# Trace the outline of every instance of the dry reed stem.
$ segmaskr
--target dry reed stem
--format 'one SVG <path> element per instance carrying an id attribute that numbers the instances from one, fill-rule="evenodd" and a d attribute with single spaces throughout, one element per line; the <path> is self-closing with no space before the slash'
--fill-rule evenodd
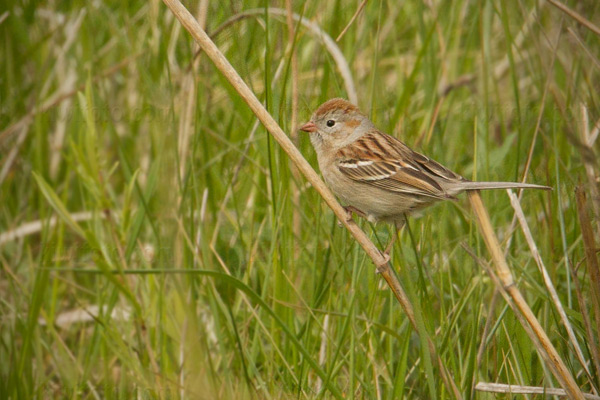
<path id="1" fill-rule="evenodd" d="M 52 228 L 58 223 L 59 219 L 57 216 L 52 216 L 45 220 L 37 220 L 25 223 L 12 230 L 0 233 L 0 246 L 8 242 L 33 234 L 40 232 L 45 225 L 48 229 Z M 91 220 L 94 216 L 94 213 L 87 211 L 78 212 L 70 214 L 73 221 L 78 222 Z M 104 218 L 106 214 L 102 213 L 98 213 L 98 218 Z"/>
<path id="2" fill-rule="evenodd" d="M 476 385 L 475 389 L 484 392 L 516 394 L 543 394 L 549 396 L 553 395 L 558 396 L 567 396 L 565 389 L 555 388 L 548 388 L 531 386 L 513 385 L 497 383 L 487 383 L 481 382 Z M 583 394 L 585 399 L 600 400 L 600 397 L 592 394 Z"/>
<path id="3" fill-rule="evenodd" d="M 342 31 L 334 41 L 339 42 L 353 23 L 364 8 L 368 0 L 363 0 L 360 4 L 348 23 Z"/>
<path id="4" fill-rule="evenodd" d="M 536 347 L 538 352 L 559 383 L 563 387 L 570 398 L 580 400 L 584 399 L 583 394 L 537 319 L 533 313 L 515 284 L 512 274 L 508 266 L 497 238 L 493 230 L 487 211 L 484 206 L 478 191 L 469 191 L 468 196 L 470 203 L 475 214 L 478 225 L 487 247 L 491 254 L 498 278 L 503 288 L 509 295 L 530 329 L 525 329 Z M 524 320 L 520 319 L 522 325 Z"/>
<path id="5" fill-rule="evenodd" d="M 546 0 L 551 4 L 563 12 L 594 33 L 600 37 L 600 29 L 590 21 L 585 18 L 573 10 L 558 1 L 554 0 Z"/>
<path id="6" fill-rule="evenodd" d="M 369 239 L 353 220 L 347 218 L 346 212 L 337 201 L 334 196 L 310 165 L 245 83 L 239 75 L 185 7 L 177 0 L 163 0 L 177 18 L 196 41 L 222 74 L 230 83 L 286 153 L 294 164 L 318 192 L 337 217 L 353 236 L 358 243 L 377 266 L 377 270 L 386 281 L 404 310 L 414 328 L 417 329 L 413 307 L 386 259 L 380 251 Z M 462 398 L 456 384 L 451 379 L 436 350 L 430 337 L 421 338 L 427 342 L 432 358 L 436 360 L 443 380 L 449 390 L 458 399 Z"/>

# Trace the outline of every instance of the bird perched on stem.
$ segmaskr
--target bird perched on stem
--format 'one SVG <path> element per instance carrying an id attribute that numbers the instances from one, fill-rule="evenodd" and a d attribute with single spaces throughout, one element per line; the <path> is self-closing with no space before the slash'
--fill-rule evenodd
<path id="1" fill-rule="evenodd" d="M 313 114 L 310 121 L 301 126 L 300 130 L 310 133 L 311 142 L 316 152 L 320 170 L 326 183 L 342 201 L 351 220 L 353 212 L 373 222 L 382 221 L 395 224 L 394 235 L 383 254 L 387 257 L 397 235 L 397 231 L 404 225 L 406 215 L 442 200 L 453 200 L 457 194 L 469 190 L 521 188 L 543 189 L 547 190 L 551 187 L 532 184 L 508 182 L 474 182 L 466 179 L 433 160 L 411 149 L 401 141 L 380 131 L 356 106 L 341 98 L 334 98 L 322 104 Z"/>

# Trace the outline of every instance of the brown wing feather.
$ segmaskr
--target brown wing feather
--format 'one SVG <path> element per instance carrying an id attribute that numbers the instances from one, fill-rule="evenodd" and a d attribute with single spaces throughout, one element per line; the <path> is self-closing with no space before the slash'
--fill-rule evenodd
<path id="1" fill-rule="evenodd" d="M 337 154 L 338 167 L 343 174 L 356 181 L 370 184 L 389 191 L 443 199 L 452 198 L 443 188 L 440 182 L 447 181 L 455 181 L 464 179 L 436 162 L 414 151 L 397 139 L 378 131 L 373 131 L 359 139 L 355 142 L 339 150 Z"/>

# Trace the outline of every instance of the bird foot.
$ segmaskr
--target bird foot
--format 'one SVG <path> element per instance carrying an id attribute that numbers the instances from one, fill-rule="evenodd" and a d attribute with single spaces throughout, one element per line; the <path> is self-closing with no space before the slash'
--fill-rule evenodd
<path id="1" fill-rule="evenodd" d="M 380 263 L 376 263 L 376 274 L 380 274 L 382 272 L 387 268 L 387 264 L 389 263 L 391 259 L 390 255 L 386 252 L 382 252 L 381 254 L 383 258 L 383 261 Z"/>
<path id="2" fill-rule="evenodd" d="M 347 217 L 347 221 L 348 221 L 352 220 L 353 214 L 356 214 L 364 218 L 367 218 L 365 213 L 358 209 L 352 206 L 346 206 L 344 207 L 343 207 L 347 214 L 346 219 Z"/>
<path id="3" fill-rule="evenodd" d="M 352 206 L 347 206 L 343 207 L 346 212 L 346 222 L 352 222 L 353 220 L 353 214 L 356 214 L 362 217 L 366 218 L 366 214 L 360 210 Z M 341 227 L 343 226 L 342 221 L 338 221 L 338 226 Z"/>

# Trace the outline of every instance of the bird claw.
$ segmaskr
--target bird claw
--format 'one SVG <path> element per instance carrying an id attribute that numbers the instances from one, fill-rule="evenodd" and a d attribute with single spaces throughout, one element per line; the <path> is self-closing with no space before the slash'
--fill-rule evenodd
<path id="1" fill-rule="evenodd" d="M 343 207 L 347 214 L 347 220 L 348 222 L 352 220 L 353 214 L 355 214 L 368 219 L 368 215 L 363 212 L 355 207 L 351 206 L 346 206 L 344 207 Z"/>
<path id="2" fill-rule="evenodd" d="M 382 252 L 381 254 L 383 258 L 383 261 L 380 263 L 375 263 L 376 265 L 376 274 L 380 274 L 381 273 L 387 268 L 387 264 L 389 263 L 391 259 L 390 255 L 386 252 Z"/>
<path id="3" fill-rule="evenodd" d="M 349 206 L 345 206 L 347 207 L 343 207 L 346 212 L 346 221 L 349 222 L 353 220 L 353 209 Z"/>
<path id="4" fill-rule="evenodd" d="M 353 222 L 353 215 L 356 211 L 356 209 L 350 206 L 346 206 L 342 208 L 345 210 L 346 214 L 345 221 L 348 223 Z M 337 223 L 339 227 L 342 227 L 343 225 L 342 221 L 338 220 Z"/>

